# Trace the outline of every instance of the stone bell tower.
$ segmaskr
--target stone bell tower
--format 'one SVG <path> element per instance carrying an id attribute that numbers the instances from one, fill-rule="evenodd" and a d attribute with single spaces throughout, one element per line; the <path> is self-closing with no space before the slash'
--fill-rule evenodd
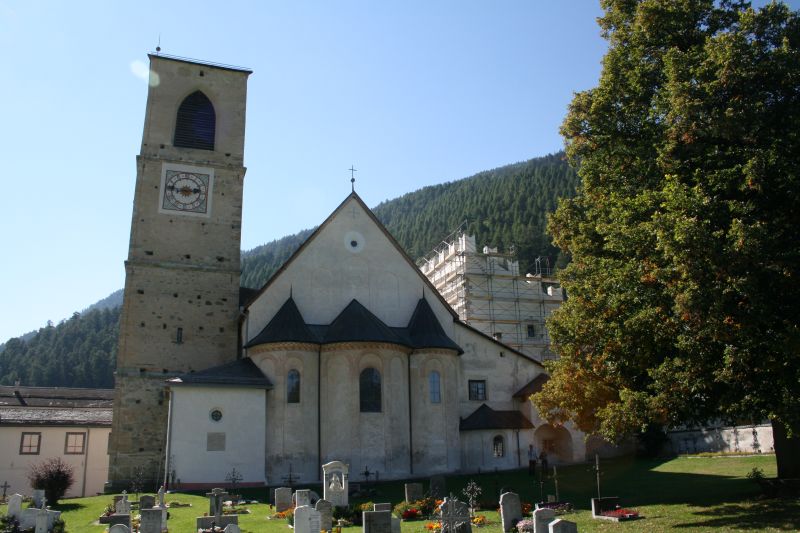
<path id="1" fill-rule="evenodd" d="M 112 430 L 109 442 L 110 489 L 127 489 L 133 477 L 143 476 L 149 483 L 163 479 L 168 411 L 164 380 L 175 375 L 222 364 L 237 358 L 241 221 L 244 169 L 243 160 L 247 82 L 250 70 L 150 54 L 149 88 L 141 149 L 137 159 L 137 174 L 118 348 Z"/>

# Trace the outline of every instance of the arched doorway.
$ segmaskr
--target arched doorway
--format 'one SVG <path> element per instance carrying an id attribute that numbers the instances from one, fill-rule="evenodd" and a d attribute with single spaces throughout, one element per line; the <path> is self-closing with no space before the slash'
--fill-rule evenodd
<path id="1" fill-rule="evenodd" d="M 546 452 L 550 464 L 557 463 L 570 463 L 574 461 L 573 454 L 573 447 L 572 438 L 568 431 L 562 426 L 555 427 L 549 424 L 543 424 L 538 427 L 534 433 L 537 450 Z"/>

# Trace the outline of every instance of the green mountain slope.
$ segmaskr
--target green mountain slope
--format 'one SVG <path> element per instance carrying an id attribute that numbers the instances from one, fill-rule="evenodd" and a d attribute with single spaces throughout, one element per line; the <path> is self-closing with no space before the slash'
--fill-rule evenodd
<path id="1" fill-rule="evenodd" d="M 555 154 L 483 172 L 469 178 L 425 188 L 382 203 L 373 210 L 411 257 L 423 257 L 464 221 L 466 232 L 476 235 L 478 247 L 488 245 L 503 250 L 516 249 L 522 272 L 533 271 L 534 260 L 540 256 L 549 256 L 552 264 L 565 262 L 544 231 L 547 214 L 553 211 L 559 198 L 573 195 L 578 182 L 575 172 L 563 161 L 562 154 Z M 9 340 L 0 351 L 0 384 L 13 384 L 17 379 L 30 386 L 112 387 L 120 307 L 114 305 L 117 293 L 56 326 L 45 327 L 26 339 L 17 338 Z M 266 281 L 310 235 L 313 229 L 308 229 L 244 252 L 242 256 L 242 286 L 260 288 Z"/>

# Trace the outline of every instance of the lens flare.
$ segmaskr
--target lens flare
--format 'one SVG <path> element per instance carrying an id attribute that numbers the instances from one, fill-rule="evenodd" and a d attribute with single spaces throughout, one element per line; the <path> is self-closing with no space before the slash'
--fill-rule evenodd
<path id="1" fill-rule="evenodd" d="M 159 75 L 155 72 L 150 70 L 146 64 L 140 60 L 133 60 L 130 65 L 130 69 L 133 75 L 149 83 L 150 86 L 158 86 L 160 82 Z"/>

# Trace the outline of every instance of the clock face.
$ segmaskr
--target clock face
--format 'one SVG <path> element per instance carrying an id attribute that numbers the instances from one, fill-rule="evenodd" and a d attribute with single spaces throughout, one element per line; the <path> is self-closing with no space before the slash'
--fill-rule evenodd
<path id="1" fill-rule="evenodd" d="M 161 212 L 177 212 L 194 215 L 207 216 L 209 212 L 209 202 L 213 177 L 213 171 L 209 169 L 202 169 L 175 165 L 173 168 L 164 167 L 162 177 L 162 193 L 159 207 Z"/>

